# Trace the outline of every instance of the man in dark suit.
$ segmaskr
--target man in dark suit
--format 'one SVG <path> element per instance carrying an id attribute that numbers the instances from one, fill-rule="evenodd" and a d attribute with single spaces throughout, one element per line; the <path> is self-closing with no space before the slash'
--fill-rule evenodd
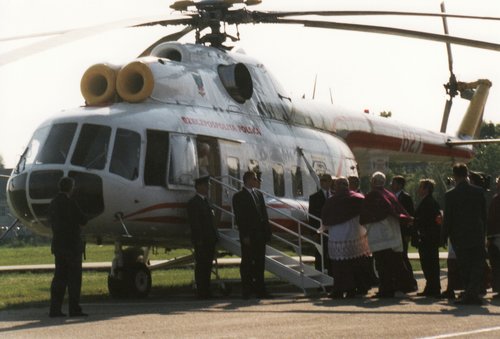
<path id="1" fill-rule="evenodd" d="M 242 297 L 247 300 L 253 290 L 259 298 L 265 298 L 270 297 L 266 289 L 264 279 L 266 242 L 270 241 L 271 235 L 271 229 L 268 218 L 267 210 L 263 196 L 259 191 L 254 189 L 258 186 L 258 181 L 257 174 L 252 171 L 247 171 L 243 177 L 244 187 L 232 197 L 233 209 L 235 217 L 235 222 L 238 227 L 239 231 L 241 247 L 241 257 L 240 272 L 242 283 Z"/>
<path id="2" fill-rule="evenodd" d="M 322 209 L 326 201 L 330 195 L 330 189 L 332 181 L 332 177 L 327 174 L 323 174 L 320 178 L 320 189 L 315 193 L 309 196 L 309 205 L 308 210 L 309 214 L 321 219 Z M 318 235 L 323 237 L 323 267 L 329 270 L 330 266 L 330 262 L 328 252 L 328 238 L 322 235 Z M 315 248 L 315 270 L 322 271 L 321 253 Z M 314 218 L 309 217 L 309 225 L 317 229 L 320 227 L 320 221 Z M 318 239 L 319 242 L 319 236 Z"/>
<path id="3" fill-rule="evenodd" d="M 422 296 L 440 298 L 440 278 L 439 255 L 439 248 L 441 229 L 441 211 L 438 202 L 434 199 L 433 194 L 435 184 L 432 179 L 422 179 L 419 183 L 418 194 L 421 200 L 415 212 L 415 219 L 414 223 L 416 232 L 412 242 L 418 249 L 421 265 L 426 282 L 423 292 L 417 293 L 418 296 Z"/>
<path id="4" fill-rule="evenodd" d="M 49 221 L 51 225 L 53 237 L 51 247 L 52 252 L 55 258 L 55 270 L 53 279 L 51 285 L 51 296 L 49 317 L 61 317 L 66 316 L 61 309 L 66 289 L 68 290 L 69 304 L 69 314 L 71 317 L 88 316 L 83 312 L 79 303 L 80 299 L 82 279 L 82 257 L 84 249 L 84 244 L 81 235 L 81 226 L 87 224 L 87 219 L 75 201 L 71 198 L 74 188 L 74 179 L 67 177 L 63 177 L 59 182 L 59 193 L 51 202 L 49 209 Z"/>
<path id="5" fill-rule="evenodd" d="M 211 298 L 210 285 L 210 280 L 215 249 L 215 245 L 217 241 L 217 232 L 214 223 L 214 213 L 207 197 L 209 189 L 209 177 L 206 176 L 195 180 L 195 185 L 196 195 L 188 201 L 187 210 L 189 222 L 191 229 L 191 239 L 194 247 L 195 263 L 195 278 L 197 290 L 197 297 L 201 299 Z"/>
<path id="6" fill-rule="evenodd" d="M 409 216 L 414 217 L 414 205 L 413 201 L 411 197 L 404 189 L 406 182 L 405 177 L 398 175 L 393 177 L 391 184 L 391 189 L 398 199 L 400 203 L 407 212 Z M 409 221 L 410 220 L 400 220 L 400 226 L 403 246 L 403 250 L 402 254 L 404 263 L 407 268 L 409 274 L 414 283 L 414 290 L 417 291 L 417 282 L 414 276 L 412 267 L 408 257 L 408 249 L 411 238 L 413 232 Z"/>
<path id="7" fill-rule="evenodd" d="M 463 296 L 456 304 L 481 305 L 482 301 L 480 297 L 480 293 L 482 285 L 485 257 L 485 237 L 486 203 L 483 189 L 477 186 L 471 185 L 468 181 L 468 167 L 464 164 L 458 163 L 453 166 L 453 174 L 456 184 L 454 188 L 448 191 L 445 195 L 445 204 L 443 226 L 443 233 L 442 244 L 449 235 L 451 243 L 456 254 L 459 269 L 465 288 Z"/>

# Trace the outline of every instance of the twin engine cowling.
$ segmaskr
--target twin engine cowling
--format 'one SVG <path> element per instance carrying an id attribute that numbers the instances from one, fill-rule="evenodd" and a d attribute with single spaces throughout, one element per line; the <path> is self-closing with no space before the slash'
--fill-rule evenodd
<path id="1" fill-rule="evenodd" d="M 134 61 L 121 68 L 119 66 L 108 64 L 96 64 L 87 69 L 81 80 L 80 88 L 87 105 L 106 105 L 118 101 L 118 96 L 125 101 L 133 103 L 141 102 L 150 96 L 154 87 L 154 78 L 150 69 L 147 64 L 141 61 Z"/>
<path id="2" fill-rule="evenodd" d="M 190 63 L 190 56 L 184 49 L 165 44 L 165 46 L 157 46 L 150 56 L 138 59 L 122 67 L 114 65 L 102 63 L 94 65 L 88 68 L 81 79 L 81 92 L 88 106 L 94 106 L 108 105 L 115 102 L 124 101 L 131 103 L 138 103 L 150 98 L 163 102 L 172 102 L 193 104 L 197 101 L 207 100 L 213 103 L 217 101 L 223 88 L 234 101 L 241 104 L 253 96 L 253 81 L 247 66 L 241 63 L 227 64 L 226 60 L 220 63 L 213 61 L 209 64 Z"/>

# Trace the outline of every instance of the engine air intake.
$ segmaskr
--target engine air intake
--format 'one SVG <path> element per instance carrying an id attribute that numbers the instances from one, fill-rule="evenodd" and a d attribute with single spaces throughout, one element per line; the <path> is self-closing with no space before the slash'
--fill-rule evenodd
<path id="1" fill-rule="evenodd" d="M 148 65 L 140 61 L 134 61 L 125 66 L 119 71 L 117 79 L 117 90 L 119 95 L 126 101 L 132 103 L 141 102 L 150 96 L 154 87 L 154 79 L 153 74 Z"/>
<path id="2" fill-rule="evenodd" d="M 239 103 L 243 103 L 247 100 L 251 98 L 253 94 L 253 85 L 251 76 L 249 71 L 245 65 L 241 63 L 229 65 L 220 65 L 218 68 L 218 73 L 223 85 L 228 93 L 233 99 Z"/>
<path id="3" fill-rule="evenodd" d="M 87 105 L 98 105 L 113 102 L 116 95 L 116 78 L 119 67 L 117 66 L 106 64 L 95 64 L 86 70 L 81 80 L 80 88 Z"/>

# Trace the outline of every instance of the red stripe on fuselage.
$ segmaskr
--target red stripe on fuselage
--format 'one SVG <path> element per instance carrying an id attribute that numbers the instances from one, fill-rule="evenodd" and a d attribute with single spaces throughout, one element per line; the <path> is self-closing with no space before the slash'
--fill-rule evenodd
<path id="1" fill-rule="evenodd" d="M 186 208 L 188 204 L 184 203 L 162 203 L 160 204 L 154 205 L 137 211 L 124 216 L 124 218 L 129 218 L 136 215 L 147 212 L 161 209 L 182 208 Z"/>
<path id="2" fill-rule="evenodd" d="M 378 135 L 366 132 L 350 132 L 345 139 L 350 148 L 361 148 L 382 150 L 386 150 L 410 154 L 412 152 L 401 152 L 401 147 L 403 139 L 397 137 L 381 135 Z M 436 145 L 427 143 L 423 143 L 422 151 L 416 154 L 418 154 L 448 157 L 454 157 L 467 159 L 471 159 L 473 156 L 472 152 L 467 150 L 454 148 L 444 145 Z"/>

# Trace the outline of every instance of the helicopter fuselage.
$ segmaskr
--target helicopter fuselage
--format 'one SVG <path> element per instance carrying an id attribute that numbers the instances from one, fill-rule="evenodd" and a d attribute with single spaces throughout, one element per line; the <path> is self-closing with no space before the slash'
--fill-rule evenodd
<path id="1" fill-rule="evenodd" d="M 262 64 L 244 55 L 204 46 L 167 43 L 156 47 L 151 56 L 137 60 L 149 68 L 154 79 L 147 98 L 135 103 L 135 86 L 122 81 L 121 86 L 131 91 L 129 99 L 115 99 L 113 103 L 82 107 L 67 111 L 64 116 L 48 120 L 37 129 L 8 182 L 7 195 L 10 208 L 23 224 L 42 234 L 49 235 L 51 231 L 47 218 L 47 210 L 51 200 L 57 192 L 57 181 L 64 176 L 74 177 L 76 182 L 75 198 L 90 220 L 84 231 L 88 240 L 111 242 L 117 239 L 136 244 L 156 244 L 174 247 L 189 243 L 189 228 L 185 210 L 186 202 L 193 194 L 193 180 L 206 174 L 220 178 L 240 178 L 247 169 L 262 173 L 262 190 L 307 212 L 307 197 L 317 189 L 315 175 L 326 173 L 337 176 L 358 175 L 358 167 L 366 172 L 377 166 L 377 161 L 432 161 L 469 160 L 473 155 L 468 147 L 449 148 L 445 146 L 448 135 L 418 129 L 362 113 L 349 111 L 330 105 L 291 99 Z M 230 210 L 232 191 L 213 189 L 213 199 L 225 209 Z M 219 216 L 219 223 L 222 227 L 231 225 L 231 218 Z M 270 211 L 270 217 L 285 224 L 284 218 Z M 287 210 L 286 206 L 275 200 L 275 207 Z M 123 238 L 125 230 L 131 237 Z"/>

